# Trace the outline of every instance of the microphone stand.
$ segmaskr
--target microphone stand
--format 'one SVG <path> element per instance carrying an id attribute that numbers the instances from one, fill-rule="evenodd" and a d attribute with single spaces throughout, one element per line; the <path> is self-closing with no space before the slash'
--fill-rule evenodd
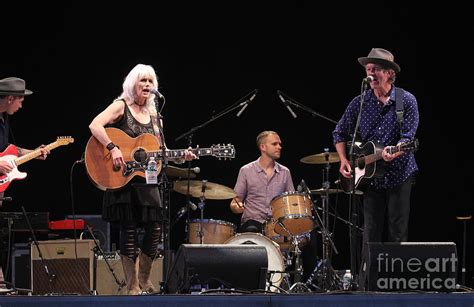
<path id="1" fill-rule="evenodd" d="M 350 263 L 352 278 L 350 289 L 357 289 L 358 287 L 357 283 L 358 277 L 358 264 L 360 260 L 360 249 L 359 245 L 357 241 L 357 229 L 353 226 L 358 224 L 358 213 L 355 207 L 356 201 L 355 172 L 354 168 L 355 168 L 356 155 L 354 153 L 354 148 L 356 137 L 360 124 L 361 116 L 365 98 L 365 94 L 367 89 L 367 83 L 364 78 L 361 85 L 360 106 L 350 145 L 348 156 L 349 155 L 352 171 L 351 184 L 352 188 L 351 193 L 349 199 L 349 213 L 351 220 L 351 227 L 349 228 L 350 248 Z"/>
<path id="2" fill-rule="evenodd" d="M 160 97 L 155 97 L 155 101 L 157 114 L 157 122 L 159 137 L 162 159 L 162 169 L 160 173 L 160 179 L 157 186 L 159 190 L 160 200 L 162 201 L 163 211 L 163 219 L 162 232 L 164 257 L 163 262 L 163 281 L 168 281 L 169 268 L 171 268 L 171 264 L 172 256 L 170 246 L 170 223 L 171 219 L 169 207 L 170 205 L 170 192 L 169 194 L 170 184 L 166 174 L 166 169 L 168 165 L 168 158 L 166 152 L 166 145 L 163 127 L 161 122 L 163 118 L 159 108 L 159 101 Z M 167 289 L 164 284 L 162 289 Z"/>
<path id="3" fill-rule="evenodd" d="M 280 91 L 277 92 L 280 94 L 282 94 L 288 98 L 289 99 L 285 99 L 287 103 L 296 107 L 309 113 L 313 116 L 317 116 L 326 120 L 332 123 L 337 124 L 338 122 L 313 110 L 310 108 L 298 102 L 284 93 Z"/>
<path id="4" fill-rule="evenodd" d="M 232 111 L 240 107 L 244 107 L 249 103 L 251 99 L 245 99 L 243 98 L 250 97 L 257 92 L 257 89 L 255 89 L 250 92 L 241 98 L 236 102 L 222 111 L 205 122 L 196 126 L 192 128 L 188 131 L 182 134 L 175 139 L 175 141 L 179 141 L 179 140 L 192 134 L 196 131 L 206 126 L 212 122 Z"/>
<path id="5" fill-rule="evenodd" d="M 45 272 L 48 277 L 48 284 L 50 291 L 50 293 L 54 293 L 52 291 L 52 285 L 53 281 L 56 277 L 56 275 L 50 272 L 43 256 L 37 240 L 36 237 L 35 233 L 32 227 L 28 216 L 26 212 L 24 207 L 22 206 L 21 208 L 31 234 L 33 242 L 37 250 L 38 254 L 38 255 L 43 266 Z"/>

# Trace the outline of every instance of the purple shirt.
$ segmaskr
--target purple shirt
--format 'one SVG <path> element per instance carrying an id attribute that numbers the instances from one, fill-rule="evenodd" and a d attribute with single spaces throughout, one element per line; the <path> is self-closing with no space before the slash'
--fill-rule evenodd
<path id="1" fill-rule="evenodd" d="M 365 101 L 362 111 L 359 129 L 363 144 L 370 141 L 386 146 L 393 146 L 400 142 L 405 142 L 414 139 L 419 123 L 419 116 L 417 102 L 416 98 L 412 94 L 405 90 L 403 91 L 404 119 L 402 127 L 402 135 L 400 135 L 400 128 L 397 118 L 396 113 L 395 92 L 392 87 L 390 98 L 387 104 L 385 105 L 378 101 L 372 90 L 367 90 L 365 94 Z M 388 163 L 383 177 L 374 179 L 372 183 L 377 188 L 392 188 L 398 186 L 404 182 L 411 174 L 415 173 L 418 169 L 413 152 L 404 152 L 406 153 Z M 333 132 L 333 136 L 334 144 L 341 142 L 347 142 L 351 140 L 350 136 L 353 132 L 357 118 L 360 106 L 360 96 L 357 96 L 351 101 Z"/>
<path id="2" fill-rule="evenodd" d="M 241 167 L 234 190 L 239 198 L 244 201 L 245 207 L 241 220 L 242 224 L 250 219 L 263 223 L 271 219 L 272 213 L 271 202 L 274 197 L 284 192 L 294 191 L 294 187 L 290 171 L 288 168 L 276 162 L 273 170 L 273 175 L 270 179 L 259 163 L 259 158 L 257 160 Z"/>

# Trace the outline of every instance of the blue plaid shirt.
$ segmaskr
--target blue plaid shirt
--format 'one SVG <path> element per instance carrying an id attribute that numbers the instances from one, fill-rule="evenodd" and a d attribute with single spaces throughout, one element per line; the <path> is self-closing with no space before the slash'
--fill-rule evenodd
<path id="1" fill-rule="evenodd" d="M 359 130 L 361 141 L 364 143 L 371 141 L 379 144 L 383 146 L 393 146 L 400 142 L 407 142 L 414 139 L 419 122 L 419 115 L 416 97 L 403 89 L 404 120 L 402 126 L 402 131 L 400 135 L 400 126 L 397 120 L 396 110 L 395 93 L 392 86 L 389 102 L 385 105 L 379 102 L 377 98 L 371 89 L 367 90 L 365 94 Z M 413 152 L 409 151 L 391 161 L 387 166 L 384 176 L 373 181 L 376 188 L 392 188 L 400 185 L 411 175 L 417 171 L 418 169 Z M 333 132 L 333 138 L 334 144 L 341 142 L 349 142 L 355 126 L 360 106 L 360 94 L 350 102 L 344 113 Z"/>

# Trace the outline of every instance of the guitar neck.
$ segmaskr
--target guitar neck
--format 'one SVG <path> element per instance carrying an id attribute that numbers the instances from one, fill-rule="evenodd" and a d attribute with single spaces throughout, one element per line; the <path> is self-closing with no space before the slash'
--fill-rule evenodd
<path id="1" fill-rule="evenodd" d="M 185 155 L 185 150 L 187 149 L 175 149 L 173 150 L 165 150 L 166 159 L 167 158 L 172 160 L 175 159 L 180 159 L 184 157 Z M 197 156 L 206 156 L 213 155 L 213 151 L 212 148 L 198 148 L 194 149 L 189 150 Z M 157 151 L 153 152 L 148 152 L 149 155 L 154 157 L 158 159 L 162 159 L 163 155 L 163 151 Z"/>
<path id="2" fill-rule="evenodd" d="M 379 151 L 376 152 L 376 153 L 365 156 L 357 159 L 359 162 L 359 159 L 364 159 L 366 165 L 367 164 L 373 163 L 375 162 L 381 159 L 382 159 L 382 154 L 383 150 Z M 401 145 L 396 145 L 398 146 L 391 146 L 389 150 L 390 155 L 391 154 L 394 154 L 400 151 L 401 151 Z"/>
<path id="3" fill-rule="evenodd" d="M 41 150 L 39 149 L 34 150 L 14 160 L 17 166 L 29 161 L 41 155 Z M 44 148 L 50 151 L 60 146 L 62 146 L 56 141 L 45 146 Z"/>

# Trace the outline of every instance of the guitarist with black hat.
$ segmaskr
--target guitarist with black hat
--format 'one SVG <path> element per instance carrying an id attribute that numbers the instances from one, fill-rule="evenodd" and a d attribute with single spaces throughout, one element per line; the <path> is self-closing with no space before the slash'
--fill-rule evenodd
<path id="1" fill-rule="evenodd" d="M 340 176 L 343 189 L 350 191 L 354 186 L 354 181 L 357 189 L 359 183 L 365 183 L 363 199 L 364 225 L 363 243 L 365 248 L 366 242 L 400 242 L 407 241 L 410 206 L 410 197 L 415 175 L 418 169 L 413 150 L 417 145 L 415 137 L 419 122 L 419 115 L 416 97 L 407 91 L 394 86 L 396 76 L 400 71 L 400 66 L 394 62 L 394 56 L 387 50 L 380 48 L 373 48 L 367 56 L 358 58 L 359 63 L 364 67 L 367 76 L 363 81 L 364 86 L 361 94 L 353 99 L 349 104 L 333 132 L 333 140 L 340 159 Z M 363 146 L 354 145 L 353 150 L 355 156 L 354 160 L 346 154 L 348 143 L 351 143 L 360 110 L 360 119 L 357 133 Z M 387 237 L 383 237 L 382 233 L 386 233 Z M 351 161 L 356 161 L 353 166 Z"/>

